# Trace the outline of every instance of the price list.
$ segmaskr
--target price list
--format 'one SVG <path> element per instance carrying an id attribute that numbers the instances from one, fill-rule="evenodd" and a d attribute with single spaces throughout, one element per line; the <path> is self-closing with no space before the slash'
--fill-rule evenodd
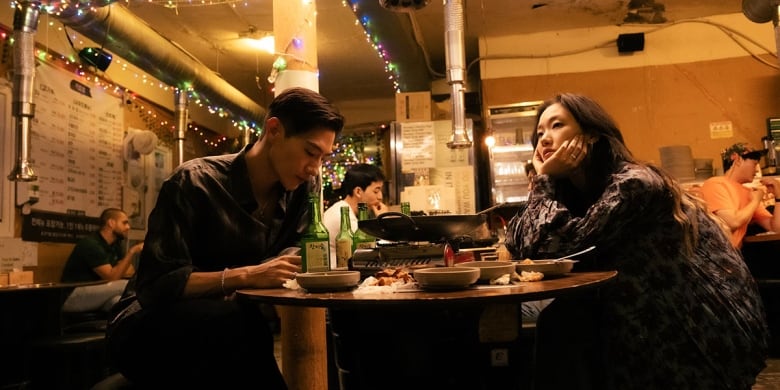
<path id="1" fill-rule="evenodd" d="M 65 213 L 71 212 L 95 216 L 107 207 L 122 207 L 122 164 L 123 113 L 120 99 L 103 91 L 98 85 L 86 84 L 69 73 L 42 63 L 36 70 L 35 88 L 33 102 L 37 105 L 31 131 L 31 155 L 38 180 L 39 203 L 33 208 L 49 211 Z"/>

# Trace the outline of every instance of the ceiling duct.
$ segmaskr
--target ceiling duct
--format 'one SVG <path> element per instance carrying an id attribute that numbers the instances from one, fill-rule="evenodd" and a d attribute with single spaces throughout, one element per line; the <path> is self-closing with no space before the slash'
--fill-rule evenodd
<path id="1" fill-rule="evenodd" d="M 748 19 L 756 23 L 765 23 L 771 21 L 773 22 L 774 28 L 776 48 L 776 56 L 780 57 L 780 28 L 778 25 L 780 10 L 780 0 L 742 0 L 742 12 Z"/>
<path id="2" fill-rule="evenodd" d="M 34 40 L 40 13 L 40 2 L 32 2 L 22 1 L 15 4 L 13 24 L 13 72 L 12 76 L 13 84 L 12 113 L 15 119 L 15 137 L 16 141 L 15 150 L 15 164 L 7 179 L 14 181 L 36 181 L 37 177 L 34 172 L 30 155 L 31 150 L 30 145 L 31 125 L 35 109 L 33 102 L 35 65 L 34 46 Z"/>
<path id="3" fill-rule="evenodd" d="M 114 4 L 109 7 L 94 8 L 87 11 L 74 6 L 65 8 L 60 14 L 54 16 L 64 24 L 96 42 L 102 42 L 104 48 L 121 57 L 163 82 L 170 85 L 185 89 L 190 87 L 207 98 L 210 104 L 223 107 L 234 115 L 253 122 L 260 122 L 265 115 L 265 110 L 202 63 L 174 43 L 165 38 L 121 4 Z"/>
<path id="4" fill-rule="evenodd" d="M 469 148 L 473 145 L 467 134 L 465 123 L 465 92 L 464 88 L 465 76 L 465 52 L 463 0 L 446 0 L 444 5 L 445 31 L 446 77 L 451 89 L 452 114 L 453 122 L 453 132 L 447 147 L 453 149 Z"/>
<path id="5" fill-rule="evenodd" d="M 453 131 L 450 139 L 447 143 L 447 147 L 453 149 L 460 149 L 472 147 L 472 143 L 469 138 L 465 123 L 465 90 L 464 86 L 465 78 L 465 63 L 464 14 L 463 0 L 444 0 L 445 33 L 446 76 L 451 92 Z M 383 7 L 396 12 L 412 12 L 423 7 L 428 4 L 430 0 L 379 0 L 379 4 Z"/>

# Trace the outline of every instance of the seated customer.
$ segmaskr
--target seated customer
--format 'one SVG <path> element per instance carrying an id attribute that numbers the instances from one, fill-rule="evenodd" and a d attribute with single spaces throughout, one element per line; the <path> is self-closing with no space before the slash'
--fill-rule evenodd
<path id="1" fill-rule="evenodd" d="M 506 247 L 518 258 L 553 258 L 594 245 L 596 250 L 580 257 L 574 271 L 618 271 L 615 280 L 592 291 L 556 297 L 540 314 L 536 327 L 534 389 L 750 389 L 767 358 L 768 331 L 763 306 L 756 283 L 739 254 L 702 203 L 686 193 L 666 171 L 633 158 L 615 121 L 596 101 L 581 95 L 560 94 L 539 106 L 532 142 L 535 148 L 533 161 L 537 174 L 524 211 L 509 222 Z M 566 375 L 561 375 L 561 367 L 566 367 Z"/>
<path id="2" fill-rule="evenodd" d="M 246 288 L 280 288 L 301 270 L 301 256 L 297 254 L 301 236 L 309 223 L 308 194 L 320 192 L 320 173 L 323 159 L 332 152 L 335 139 L 343 127 L 344 118 L 327 99 L 315 91 L 297 87 L 280 91 L 268 107 L 259 139 L 247 145 L 238 153 L 192 159 L 181 165 L 163 183 L 148 222 L 148 230 L 137 273 L 133 280 L 135 295 L 128 290 L 114 309 L 122 311 L 110 321 L 107 332 L 109 356 L 116 368 L 138 388 L 241 389 L 251 387 L 274 390 L 287 388 L 274 356 L 274 342 L 267 320 L 257 305 L 231 298 L 236 290 Z"/>
<path id="3" fill-rule="evenodd" d="M 116 208 L 107 208 L 100 215 L 101 226 L 100 230 L 79 240 L 68 258 L 61 278 L 61 282 L 84 282 L 106 280 L 110 283 L 100 285 L 79 287 L 74 290 L 63 305 L 63 312 L 78 312 L 104 310 L 108 311 L 121 295 L 128 281 L 122 279 L 132 270 L 132 261 L 135 254 L 140 253 L 143 247 L 142 243 L 134 245 L 125 254 L 124 247 L 124 241 L 127 237 L 130 229 L 129 219 L 125 212 Z"/>
<path id="4" fill-rule="evenodd" d="M 351 226 L 353 233 L 358 227 L 358 203 L 366 203 L 370 211 L 376 216 L 388 211 L 388 207 L 382 202 L 383 197 L 382 193 L 385 177 L 380 168 L 374 165 L 362 163 L 352 166 L 346 173 L 340 189 L 343 198 L 329 207 L 323 215 L 323 223 L 330 234 L 330 245 L 333 258 L 335 258 L 335 239 L 340 229 L 340 210 L 342 206 L 349 206 Z"/>
<path id="5" fill-rule="evenodd" d="M 745 143 L 736 143 L 726 150 L 723 162 L 725 175 L 708 178 L 701 187 L 700 193 L 707 205 L 708 209 L 721 219 L 730 231 L 730 242 L 737 248 L 741 248 L 743 239 L 746 234 L 749 224 L 755 224 L 768 231 L 780 231 L 780 212 L 776 209 L 771 213 L 761 205 L 766 191 L 761 188 L 748 188 L 742 184 L 752 182 L 755 176 L 758 162 L 763 151 L 752 150 Z M 761 183 L 774 194 L 775 198 L 780 198 L 780 180 L 766 177 L 761 179 Z"/>

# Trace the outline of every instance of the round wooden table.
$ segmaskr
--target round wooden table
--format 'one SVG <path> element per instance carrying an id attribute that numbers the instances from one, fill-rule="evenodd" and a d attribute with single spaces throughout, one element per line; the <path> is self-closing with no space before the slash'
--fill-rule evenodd
<path id="1" fill-rule="evenodd" d="M 780 233 L 776 233 L 772 232 L 772 233 L 766 232 L 768 233 L 764 233 L 753 235 L 743 237 L 743 242 L 746 243 L 771 242 L 780 242 Z"/>
<path id="2" fill-rule="evenodd" d="M 491 361 L 496 349 L 511 351 L 516 346 L 507 341 L 502 345 L 485 345 L 480 340 L 492 337 L 484 329 L 492 319 L 484 317 L 487 310 L 495 320 L 497 308 L 510 314 L 511 318 L 497 321 L 520 326 L 519 310 L 511 310 L 524 302 L 584 293 L 608 282 L 616 277 L 617 271 L 571 273 L 557 278 L 506 286 L 478 286 L 456 291 L 422 291 L 366 294 L 349 291 L 339 292 L 309 293 L 304 290 L 276 289 L 247 289 L 237 291 L 237 298 L 284 306 L 289 310 L 317 307 L 328 309 L 328 317 L 342 389 L 361 388 L 382 388 L 382 377 L 392 378 L 399 387 L 412 380 L 417 385 L 451 386 L 456 383 L 458 388 L 485 385 L 486 376 L 499 372 L 490 365 L 507 363 Z M 282 350 L 283 367 L 291 367 L 298 377 L 313 371 L 305 369 L 323 362 L 313 362 Z M 286 369 L 285 377 L 291 390 L 298 388 L 297 383 L 319 383 L 322 389 L 327 385 L 327 378 L 290 378 Z M 297 324 L 282 323 L 282 332 L 295 330 Z"/>

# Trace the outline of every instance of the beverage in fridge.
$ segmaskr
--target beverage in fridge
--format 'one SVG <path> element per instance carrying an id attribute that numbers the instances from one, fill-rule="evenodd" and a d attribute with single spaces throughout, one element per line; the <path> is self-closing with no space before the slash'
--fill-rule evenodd
<path id="1" fill-rule="evenodd" d="M 488 145 L 489 184 L 493 204 L 520 202 L 527 198 L 529 182 L 525 168 L 526 164 L 531 162 L 533 154 L 533 148 L 531 141 L 535 128 L 536 113 L 541 101 L 533 101 L 506 105 L 488 107 L 486 115 L 486 126 L 487 132 L 493 139 Z"/>

